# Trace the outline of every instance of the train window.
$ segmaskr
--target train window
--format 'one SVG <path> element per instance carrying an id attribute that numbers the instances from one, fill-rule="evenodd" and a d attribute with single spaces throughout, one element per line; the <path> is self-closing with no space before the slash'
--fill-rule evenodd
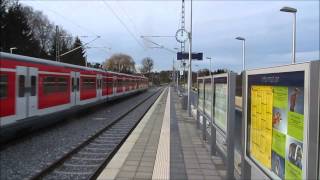
<path id="1" fill-rule="evenodd" d="M 82 83 L 82 88 L 85 89 L 96 89 L 96 85 L 95 81 L 96 82 L 95 78 L 83 78 Z"/>
<path id="2" fill-rule="evenodd" d="M 71 87 L 71 91 L 74 92 L 75 86 L 74 78 L 72 77 Z"/>
<path id="3" fill-rule="evenodd" d="M 0 99 L 3 99 L 7 98 L 8 94 L 8 75 L 4 74 L 0 74 Z"/>
<path id="4" fill-rule="evenodd" d="M 68 88 L 68 79 L 65 77 L 58 77 L 48 76 L 43 79 L 43 88 L 44 94 L 47 94 L 59 92 L 66 92 Z"/>
<path id="5" fill-rule="evenodd" d="M 103 78 L 102 81 L 102 87 L 103 89 L 107 88 L 107 84 L 108 82 L 107 78 Z"/>
<path id="6" fill-rule="evenodd" d="M 31 76 L 31 96 L 35 96 L 36 94 L 36 76 Z"/>
<path id="7" fill-rule="evenodd" d="M 63 77 L 59 77 L 58 79 L 57 77 L 57 86 L 56 91 L 60 92 L 64 92 L 67 91 L 68 87 L 68 83 L 67 78 Z"/>
<path id="8" fill-rule="evenodd" d="M 80 83 L 80 78 L 77 78 L 77 83 L 76 87 L 77 91 L 79 91 Z"/>
<path id="9" fill-rule="evenodd" d="M 24 97 L 25 91 L 25 76 L 23 75 L 19 75 L 18 79 L 19 81 L 18 96 L 20 97 Z"/>

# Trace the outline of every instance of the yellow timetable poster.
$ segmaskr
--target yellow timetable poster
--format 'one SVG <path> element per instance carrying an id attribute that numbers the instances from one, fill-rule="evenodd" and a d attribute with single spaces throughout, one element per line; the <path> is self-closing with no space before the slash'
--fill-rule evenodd
<path id="1" fill-rule="evenodd" d="M 271 167 L 271 158 L 272 136 L 272 124 L 273 102 L 273 90 L 272 86 L 252 86 L 251 91 L 251 118 L 250 145 L 250 154 L 257 160 L 266 167 L 270 169 Z"/>

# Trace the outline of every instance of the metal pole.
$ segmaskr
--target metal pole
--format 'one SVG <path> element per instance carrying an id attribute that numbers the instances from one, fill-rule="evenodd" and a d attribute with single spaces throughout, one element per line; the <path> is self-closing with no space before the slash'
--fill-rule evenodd
<path id="1" fill-rule="evenodd" d="M 245 40 L 243 40 L 243 49 L 242 47 L 243 51 L 243 72 L 246 68 L 245 59 Z"/>
<path id="2" fill-rule="evenodd" d="M 59 40 L 60 42 L 59 38 L 60 34 L 59 36 L 59 28 L 60 27 L 56 26 L 56 61 L 59 61 L 59 47 L 60 49 L 59 44 Z"/>
<path id="3" fill-rule="evenodd" d="M 191 3 L 190 16 L 191 20 L 190 18 L 190 24 L 189 41 L 189 65 L 188 82 L 188 102 L 187 107 L 189 116 L 191 116 L 191 104 L 190 99 L 191 101 L 190 97 L 191 98 L 190 96 L 192 83 L 192 0 L 189 2 Z"/>
<path id="4" fill-rule="evenodd" d="M 210 74 L 211 76 L 212 69 L 211 62 L 211 58 L 209 59 L 210 61 Z"/>
<path id="5" fill-rule="evenodd" d="M 174 57 L 172 62 L 173 62 L 172 78 L 172 82 L 174 86 L 175 83 L 175 72 L 174 61 Z"/>
<path id="6" fill-rule="evenodd" d="M 294 17 L 293 26 L 293 45 L 292 60 L 292 64 L 295 64 L 296 62 L 296 13 L 293 13 Z"/>

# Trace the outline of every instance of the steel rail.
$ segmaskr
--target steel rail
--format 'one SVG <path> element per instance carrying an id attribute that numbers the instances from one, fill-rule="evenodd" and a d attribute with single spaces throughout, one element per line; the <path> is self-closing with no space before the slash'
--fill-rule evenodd
<path id="1" fill-rule="evenodd" d="M 135 105 L 127 111 L 116 118 L 109 124 L 105 127 L 100 130 L 99 130 L 93 135 L 86 140 L 84 141 L 68 152 L 67 152 L 61 157 L 56 160 L 43 169 L 38 172 L 34 175 L 32 175 L 30 179 L 33 180 L 43 179 L 46 176 L 63 165 L 65 161 L 69 159 L 78 152 L 83 149 L 93 141 L 96 139 L 105 132 L 115 125 L 121 120 L 136 109 L 141 105 L 154 96 L 158 94 L 158 98 L 160 94 L 159 92 L 163 90 L 163 88 L 159 88 L 158 90 L 145 98 L 145 99 L 141 101 Z M 140 121 L 141 117 L 131 128 L 122 139 L 120 142 L 111 152 L 101 164 L 92 174 L 89 179 L 96 179 L 101 172 L 114 155 L 125 141 L 130 134 Z M 145 113 L 151 108 L 152 104 L 148 106 L 146 112 L 143 113 L 143 117 Z"/>

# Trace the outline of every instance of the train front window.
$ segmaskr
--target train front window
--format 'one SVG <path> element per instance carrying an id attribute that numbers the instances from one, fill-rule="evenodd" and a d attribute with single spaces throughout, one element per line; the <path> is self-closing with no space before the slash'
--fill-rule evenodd
<path id="1" fill-rule="evenodd" d="M 8 94 L 8 75 L 4 74 L 1 74 L 0 77 L 0 99 L 3 99 L 7 98 Z"/>

